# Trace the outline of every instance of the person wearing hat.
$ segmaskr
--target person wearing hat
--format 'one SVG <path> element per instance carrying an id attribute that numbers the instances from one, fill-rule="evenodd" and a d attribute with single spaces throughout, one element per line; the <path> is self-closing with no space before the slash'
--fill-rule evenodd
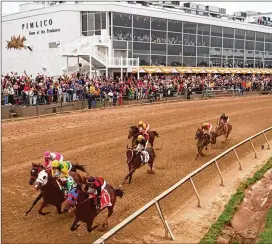
<path id="1" fill-rule="evenodd" d="M 144 135 L 147 141 L 149 138 L 149 137 L 148 133 L 147 133 L 150 128 L 150 125 L 146 123 L 142 122 L 144 121 L 139 121 L 138 126 L 139 131 L 144 133 Z"/>
<path id="2" fill-rule="evenodd" d="M 64 194 L 67 195 L 70 190 L 76 186 L 74 181 L 72 177 L 69 176 L 69 172 L 72 167 L 71 163 L 68 161 L 63 161 L 53 160 L 51 164 L 52 170 L 51 168 L 52 176 L 55 177 L 61 181 L 62 187 L 63 185 Z"/>
<path id="3" fill-rule="evenodd" d="M 212 124 L 210 123 L 203 123 L 199 128 L 202 132 L 203 130 L 204 135 L 208 135 L 207 136 L 210 141 L 210 133 L 212 128 Z"/>
<path id="4" fill-rule="evenodd" d="M 95 195 L 96 197 L 96 208 L 99 212 L 101 205 L 101 200 L 100 202 L 102 187 L 106 185 L 106 181 L 102 178 L 101 177 L 97 177 L 89 176 L 86 180 L 86 185 L 85 190 L 90 196 Z"/>
<path id="5" fill-rule="evenodd" d="M 63 155 L 57 152 L 53 152 L 47 151 L 45 152 L 44 153 L 44 166 L 46 169 L 50 169 L 51 167 L 51 162 L 54 160 L 63 161 L 64 159 Z"/>
<path id="6" fill-rule="evenodd" d="M 147 154 L 146 149 L 148 144 L 148 140 L 146 140 L 146 139 L 143 135 L 139 135 L 137 138 L 136 142 L 137 148 L 136 146 L 136 151 L 141 152 L 141 156 L 142 155 L 144 160 L 143 160 L 144 162 L 147 156 Z"/>
<path id="7" fill-rule="evenodd" d="M 224 114 L 226 113 L 222 113 L 222 114 L 219 120 L 222 125 L 223 123 L 224 129 L 226 132 L 227 130 L 227 122 L 229 121 L 229 117 Z"/>

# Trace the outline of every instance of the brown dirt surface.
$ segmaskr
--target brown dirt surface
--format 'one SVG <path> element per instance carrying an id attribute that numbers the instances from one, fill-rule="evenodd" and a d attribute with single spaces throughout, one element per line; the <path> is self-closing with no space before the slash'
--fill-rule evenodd
<path id="1" fill-rule="evenodd" d="M 83 223 L 76 232 L 70 232 L 69 228 L 73 219 L 72 214 L 57 215 L 54 207 L 47 207 L 52 213 L 46 216 L 38 216 L 37 207 L 25 218 L 22 214 L 28 209 L 37 193 L 28 184 L 32 162 L 42 162 L 44 151 L 49 150 L 63 153 L 65 158 L 74 163 L 86 164 L 88 172 L 96 176 L 101 176 L 111 184 L 116 187 L 120 184 L 128 170 L 125 161 L 126 146 L 131 143 L 127 138 L 129 126 L 135 124 L 141 119 L 151 124 L 151 130 L 156 130 L 161 136 L 155 140 L 155 151 L 157 156 L 155 162 L 155 174 L 146 174 L 147 166 L 137 170 L 133 177 L 132 184 L 124 186 L 125 195 L 122 200 L 118 198 L 114 213 L 109 222 L 110 229 L 140 207 L 183 177 L 229 147 L 271 125 L 272 121 L 272 96 L 255 97 L 196 101 L 162 104 L 140 107 L 121 108 L 35 119 L 2 124 L 2 243 L 90 243 L 103 234 L 98 229 L 88 234 Z M 219 138 L 217 149 L 210 149 L 205 152 L 207 156 L 194 161 L 196 153 L 196 144 L 194 136 L 197 127 L 203 122 L 211 122 L 215 126 L 216 119 L 223 112 L 230 116 L 230 122 L 233 126 L 233 130 L 227 143 L 223 144 Z M 157 227 L 157 214 L 151 209 L 129 226 L 118 234 L 110 243 L 122 241 L 129 242 L 131 236 L 137 236 L 141 237 L 141 233 L 147 233 L 149 229 Z M 162 202 L 162 207 L 166 215 L 176 211 L 183 201 L 193 194 L 191 186 L 186 184 L 168 198 L 167 202 Z M 200 187 L 209 181 L 217 171 L 213 166 L 195 179 L 196 186 Z M 238 149 L 238 153 L 241 158 L 251 149 L 249 145 Z M 253 140 L 256 147 L 260 146 L 264 138 Z M 107 213 L 103 213 L 95 220 L 95 224 L 101 223 L 101 218 Z M 230 156 L 224 160 L 230 163 L 234 157 Z M 272 140 L 272 132 L 267 133 L 268 140 Z"/>

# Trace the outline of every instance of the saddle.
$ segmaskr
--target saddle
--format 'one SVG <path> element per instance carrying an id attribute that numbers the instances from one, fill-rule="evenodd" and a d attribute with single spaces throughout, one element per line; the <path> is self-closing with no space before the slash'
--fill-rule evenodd
<path id="1" fill-rule="evenodd" d="M 100 205 L 100 210 L 101 210 L 106 207 L 108 206 L 112 206 L 111 199 L 109 194 L 107 190 L 105 188 L 101 190 Z M 91 198 L 93 198 L 95 202 L 96 206 L 97 204 L 97 194 L 96 192 L 94 193 L 89 194 Z"/>
<path id="2" fill-rule="evenodd" d="M 144 164 L 148 162 L 150 158 L 150 156 L 148 152 L 146 151 L 142 151 L 141 156 L 141 160 L 142 164 Z"/>

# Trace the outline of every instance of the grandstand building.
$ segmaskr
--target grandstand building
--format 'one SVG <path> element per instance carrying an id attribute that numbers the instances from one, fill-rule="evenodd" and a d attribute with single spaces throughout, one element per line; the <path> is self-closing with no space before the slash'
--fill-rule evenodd
<path id="1" fill-rule="evenodd" d="M 272 28 L 270 24 L 270 18 L 266 18 L 267 25 L 245 22 L 246 15 L 237 13 L 232 16 L 228 16 L 225 9 L 202 5 L 185 4 L 181 6 L 178 1 L 162 1 L 157 3 L 137 2 L 77 2 L 71 3 L 61 2 L 21 4 L 19 13 L 2 16 L 2 48 L 3 52 L 2 63 L 2 72 L 23 71 L 34 74 L 41 73 L 52 75 L 75 72 L 78 68 L 93 75 L 120 73 L 126 73 L 139 66 L 180 66 L 187 67 L 272 68 Z M 11 40 L 13 36 L 18 37 L 26 37 L 25 45 L 27 49 L 7 49 L 7 41 Z"/>

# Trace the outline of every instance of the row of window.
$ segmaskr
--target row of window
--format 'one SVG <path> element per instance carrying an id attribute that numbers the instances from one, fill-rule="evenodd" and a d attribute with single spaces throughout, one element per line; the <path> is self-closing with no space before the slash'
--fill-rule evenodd
<path id="1" fill-rule="evenodd" d="M 237 39 L 224 38 L 216 37 L 203 36 L 199 35 L 183 34 L 168 32 L 169 33 L 164 32 L 144 30 L 140 29 L 134 29 L 133 36 L 131 30 L 131 29 L 116 27 L 114 27 L 113 32 L 113 39 L 121 41 L 129 41 L 140 42 L 150 42 L 162 44 L 168 43 L 169 44 L 175 44 L 180 45 L 180 44 L 192 46 L 202 46 L 221 47 L 228 48 L 245 49 L 247 50 L 272 51 L 272 43 L 268 43 L 253 41 L 248 41 Z"/>
<path id="2" fill-rule="evenodd" d="M 266 40 L 266 42 L 272 42 L 272 34 L 251 31 L 247 31 L 239 29 L 209 25 L 187 22 L 183 22 L 175 20 L 170 20 L 158 18 L 154 18 L 145 16 L 120 13 L 113 13 L 113 26 L 119 26 L 132 28 L 136 28 L 157 30 L 162 31 L 181 32 L 189 34 L 193 34 L 210 35 L 214 36 L 231 38 L 251 40 L 263 41 Z"/>
<path id="3" fill-rule="evenodd" d="M 91 13 L 86 13 L 81 15 L 82 25 L 81 24 L 82 29 L 82 32 L 88 32 L 96 30 L 106 29 L 106 13 L 104 12 L 98 12 L 94 13 L 90 12 Z"/>
<path id="4" fill-rule="evenodd" d="M 251 68 L 272 68 L 272 60 L 268 60 L 252 59 L 247 60 L 241 59 L 231 59 L 215 58 L 199 57 L 201 56 L 196 57 L 194 56 L 190 57 L 186 56 L 182 57 L 178 56 L 168 56 L 166 59 L 166 56 L 151 55 L 142 55 L 134 54 L 133 58 L 139 58 L 141 66 L 150 65 L 162 65 L 177 66 L 194 67 L 198 66 L 203 67 L 226 67 L 230 68 L 235 67 L 242 68 L 246 67 Z"/>

